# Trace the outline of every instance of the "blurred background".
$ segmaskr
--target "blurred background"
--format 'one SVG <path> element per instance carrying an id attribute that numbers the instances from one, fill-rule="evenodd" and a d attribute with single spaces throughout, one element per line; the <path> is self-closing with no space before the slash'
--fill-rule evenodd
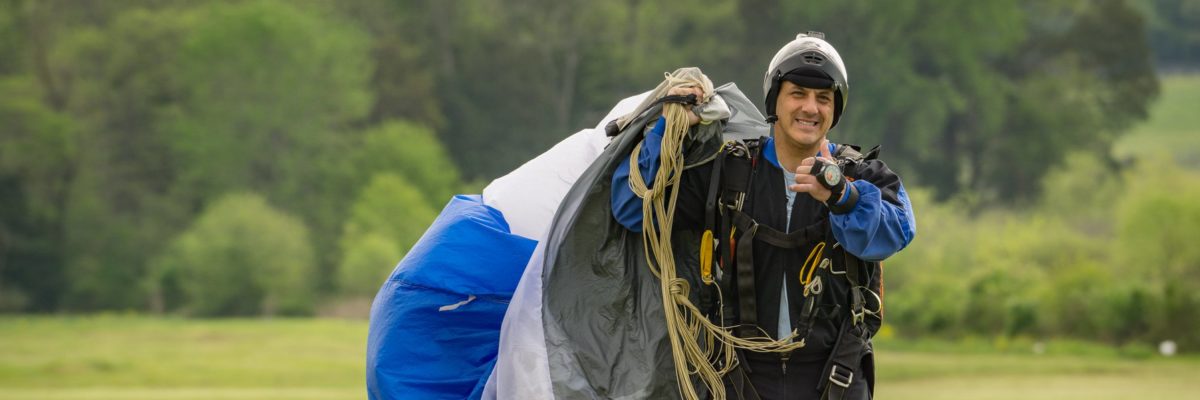
<path id="1" fill-rule="evenodd" d="M 1200 246 L 1200 157 L 1200 0 L 994 0 L 956 3 L 936 0 L 808 2 L 761 0 L 657 1 L 503 0 L 0 0 L 0 398 L 362 398 L 366 312 L 379 285 L 454 193 L 472 193 L 581 128 L 592 127 L 618 100 L 650 89 L 677 66 L 699 66 L 718 84 L 735 81 L 750 98 L 760 102 L 762 74 L 775 51 L 800 31 L 822 30 L 846 60 L 851 88 L 846 112 L 831 140 L 884 148 L 883 157 L 906 181 L 920 222 L 915 243 L 885 263 L 887 325 L 878 337 L 880 398 L 1180 398 L 1200 390 Z"/>

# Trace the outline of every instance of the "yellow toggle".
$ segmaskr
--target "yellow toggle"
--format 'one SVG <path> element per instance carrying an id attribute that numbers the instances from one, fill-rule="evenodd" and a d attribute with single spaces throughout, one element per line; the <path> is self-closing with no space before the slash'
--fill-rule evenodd
<path id="1" fill-rule="evenodd" d="M 714 242 L 712 230 L 705 230 L 705 231 L 701 239 L 700 254 L 700 264 L 702 276 L 702 280 L 706 285 L 710 285 L 714 283 L 712 275 L 712 262 L 713 248 Z"/>

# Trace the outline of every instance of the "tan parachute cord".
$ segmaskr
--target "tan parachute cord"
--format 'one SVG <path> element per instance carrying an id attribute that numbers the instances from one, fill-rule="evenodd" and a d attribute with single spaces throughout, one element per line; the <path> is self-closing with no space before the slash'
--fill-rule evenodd
<path id="1" fill-rule="evenodd" d="M 735 348 L 758 352 L 789 352 L 806 346 L 804 340 L 794 341 L 796 334 L 775 341 L 765 335 L 755 338 L 741 338 L 733 334 L 731 329 L 712 323 L 688 298 L 689 288 L 686 280 L 677 277 L 671 244 L 672 224 L 679 190 L 671 190 L 669 196 L 665 196 L 669 187 L 678 185 L 684 168 L 682 143 L 690 127 L 688 119 L 689 110 L 679 104 L 665 104 L 663 109 L 666 120 L 666 127 L 661 145 L 659 168 L 655 176 L 653 187 L 648 188 L 638 172 L 629 173 L 629 183 L 633 193 L 643 199 L 643 240 L 646 250 L 647 263 L 651 271 L 660 281 L 668 338 L 671 345 L 678 386 L 683 399 L 691 400 L 700 398 L 689 377 L 696 375 L 717 400 L 726 398 L 721 378 L 736 366 Z M 713 89 L 707 78 L 691 79 L 666 73 L 666 84 L 671 87 L 701 87 L 706 95 L 711 95 Z M 630 155 L 630 171 L 639 171 L 638 163 L 639 143 Z M 720 344 L 724 367 L 718 371 L 714 365 L 718 342 Z"/>

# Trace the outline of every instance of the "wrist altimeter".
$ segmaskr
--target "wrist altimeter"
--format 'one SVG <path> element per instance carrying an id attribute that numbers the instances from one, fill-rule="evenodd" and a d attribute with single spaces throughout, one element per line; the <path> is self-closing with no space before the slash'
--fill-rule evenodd
<path id="1" fill-rule="evenodd" d="M 857 192 L 852 185 L 847 185 L 843 170 L 840 164 L 836 163 L 828 163 L 818 159 L 814 159 L 814 163 L 811 169 L 811 173 L 815 176 L 817 181 L 831 192 L 831 196 L 826 200 L 825 204 L 830 210 L 836 214 L 843 214 L 852 210 L 857 201 Z M 846 190 L 850 190 L 849 197 L 843 202 L 839 203 L 845 194 Z"/>
<path id="2" fill-rule="evenodd" d="M 818 182 L 823 186 L 828 189 L 835 192 L 835 194 L 840 194 L 840 190 L 834 190 L 844 186 L 844 177 L 840 165 L 833 163 L 827 163 L 819 159 L 814 159 L 814 163 L 811 169 L 811 173 L 816 177 Z"/>

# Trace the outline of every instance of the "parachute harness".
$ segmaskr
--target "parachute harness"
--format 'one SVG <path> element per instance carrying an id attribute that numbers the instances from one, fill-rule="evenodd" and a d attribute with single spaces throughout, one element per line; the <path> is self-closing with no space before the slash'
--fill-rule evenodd
<path id="1" fill-rule="evenodd" d="M 679 190 L 667 190 L 673 186 L 677 188 L 684 168 L 683 141 L 690 128 L 688 116 L 691 111 L 681 104 L 667 103 L 663 107 L 666 124 L 660 152 L 659 168 L 654 178 L 652 187 L 647 187 L 639 172 L 629 173 L 629 183 L 633 193 L 643 199 L 643 242 L 645 246 L 647 263 L 651 271 L 660 281 L 668 338 L 671 345 L 678 386 L 682 397 L 689 400 L 699 399 L 699 394 L 691 382 L 691 376 L 695 374 L 717 400 L 726 398 L 722 377 L 736 367 L 735 349 L 742 349 L 757 352 L 790 352 L 806 346 L 804 340 L 795 341 L 797 333 L 778 340 L 771 339 L 765 333 L 759 337 L 737 337 L 731 328 L 712 323 L 689 299 L 689 288 L 687 280 L 677 277 L 671 242 L 672 227 Z M 665 74 L 665 81 L 658 86 L 651 98 L 660 97 L 672 88 L 683 87 L 700 87 L 704 93 L 704 101 L 710 99 L 713 93 L 712 82 L 695 68 L 688 68 Z M 638 157 L 641 147 L 640 142 L 632 152 L 630 158 L 630 171 L 638 171 Z"/>

